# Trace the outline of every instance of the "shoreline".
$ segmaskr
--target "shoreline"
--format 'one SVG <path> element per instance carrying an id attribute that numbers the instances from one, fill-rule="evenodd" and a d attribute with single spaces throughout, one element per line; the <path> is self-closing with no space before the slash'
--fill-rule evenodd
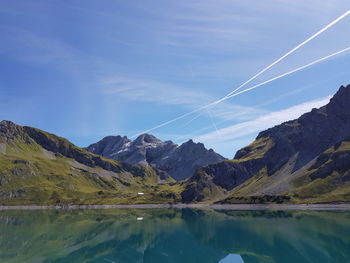
<path id="1" fill-rule="evenodd" d="M 302 210 L 325 211 L 350 211 L 350 203 L 344 203 L 342 204 L 172 204 L 134 204 L 126 205 L 128 204 L 120 205 L 75 205 L 53 206 L 25 205 L 27 206 L 0 206 L 0 210 L 46 210 L 53 209 L 57 210 L 96 209 L 159 209 L 170 208 L 181 209 L 190 208 L 197 209 L 204 208 L 218 210 Z"/>

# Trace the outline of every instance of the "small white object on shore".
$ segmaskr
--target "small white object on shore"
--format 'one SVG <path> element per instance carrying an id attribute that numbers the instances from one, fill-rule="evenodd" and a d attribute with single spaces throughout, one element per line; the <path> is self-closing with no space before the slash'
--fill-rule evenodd
<path id="1" fill-rule="evenodd" d="M 137 217 L 138 222 L 139 221 L 142 221 L 143 219 L 143 217 Z"/>
<path id="2" fill-rule="evenodd" d="M 138 195 L 144 195 L 144 193 L 142 192 L 138 192 Z"/>

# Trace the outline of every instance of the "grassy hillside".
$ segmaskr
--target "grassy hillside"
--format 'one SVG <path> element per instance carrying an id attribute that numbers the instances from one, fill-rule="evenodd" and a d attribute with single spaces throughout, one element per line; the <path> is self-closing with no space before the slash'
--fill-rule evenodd
<path id="1" fill-rule="evenodd" d="M 331 147 L 312 161 L 296 172 L 291 172 L 295 158 L 290 160 L 284 167 L 271 176 L 264 174 L 258 174 L 245 182 L 236 188 L 221 202 L 226 203 L 265 203 L 274 202 L 281 203 L 285 202 L 298 203 L 318 203 L 341 202 L 350 202 L 350 137 Z"/>
<path id="2" fill-rule="evenodd" d="M 179 199 L 179 186 L 175 185 L 173 179 L 162 172 L 149 167 L 134 166 L 103 158 L 97 155 L 92 154 L 74 145 L 65 139 L 34 128 L 18 126 L 10 122 L 0 122 L 0 204 L 15 205 L 37 204 L 43 205 L 66 204 L 110 204 L 133 203 L 163 203 L 174 202 Z M 145 192 L 142 196 L 136 193 Z"/>
<path id="3" fill-rule="evenodd" d="M 302 201 L 306 199 L 313 202 L 350 202 L 350 138 L 338 143 L 327 150 L 317 158 L 311 167 L 307 171 L 304 176 L 294 179 L 292 182 L 294 189 L 288 192 L 293 195 L 298 199 Z"/>

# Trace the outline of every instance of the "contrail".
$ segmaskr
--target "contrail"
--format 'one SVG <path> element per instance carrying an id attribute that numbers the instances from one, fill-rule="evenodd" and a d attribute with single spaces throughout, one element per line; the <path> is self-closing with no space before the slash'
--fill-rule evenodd
<path id="1" fill-rule="evenodd" d="M 228 94 L 221 99 L 216 102 L 219 103 L 224 99 L 235 93 L 235 92 L 239 90 L 246 85 L 271 68 L 299 49 L 306 44 L 327 30 L 345 18 L 350 14 L 350 10 L 348 10 L 348 11 L 327 25 L 310 37 L 289 51 L 281 57 L 265 68 L 249 79 L 238 87 L 233 91 Z"/>
<path id="2" fill-rule="evenodd" d="M 281 78 L 294 73 L 302 70 L 316 64 L 340 54 L 350 50 L 350 47 L 348 47 L 344 49 L 322 58 L 314 61 L 303 66 L 297 68 L 288 72 L 282 74 L 269 80 L 265 81 L 261 83 L 236 93 L 226 97 L 225 100 L 230 99 L 228 98 L 234 97 L 238 95 L 254 89 L 269 83 L 273 81 Z"/>
<path id="3" fill-rule="evenodd" d="M 275 65 L 300 48 L 315 38 L 322 33 L 327 30 L 346 17 L 350 14 L 350 10 L 349 10 L 326 26 L 310 37 L 284 55 L 264 69 L 242 84 L 237 88 L 222 98 L 213 102 L 196 109 L 180 116 L 176 118 L 170 120 L 154 127 L 137 134 L 131 137 L 132 138 L 137 137 L 137 136 L 142 134 L 143 133 L 147 133 L 156 129 L 160 128 L 178 120 L 179 120 L 188 116 L 203 109 L 210 107 L 219 103 L 223 101 L 228 97 L 259 76 Z"/>
<path id="4" fill-rule="evenodd" d="M 184 124 L 183 127 L 185 127 L 195 120 L 199 118 L 202 114 L 200 113 L 193 118 Z"/>
<path id="5" fill-rule="evenodd" d="M 245 89 L 241 91 L 231 95 L 225 98 L 225 100 L 239 95 L 267 84 L 276 80 L 292 74 L 302 70 L 316 64 L 335 56 L 350 50 L 350 47 L 348 47 L 344 49 L 322 58 L 314 61 L 303 66 L 297 68 L 288 72 L 282 74 L 278 76 L 258 84 L 249 88 Z M 218 133 L 219 131 L 215 125 L 216 132 Z"/>
<path id="6" fill-rule="evenodd" d="M 208 111 L 212 124 L 216 131 L 218 136 L 220 136 L 220 133 L 215 123 L 214 122 L 212 115 L 209 110 L 209 108 L 205 109 Z"/>
<path id="7" fill-rule="evenodd" d="M 350 47 L 344 49 L 327 56 L 316 60 L 303 66 L 299 67 L 298 68 L 288 72 L 280 75 L 269 80 L 263 82 L 252 87 L 226 97 L 224 100 L 226 100 L 230 98 L 246 92 L 266 84 L 283 77 L 304 69 L 311 66 L 326 60 L 350 50 Z M 200 111 L 204 109 L 212 106 L 217 104 L 216 101 L 209 104 L 205 105 L 190 112 L 184 114 L 168 121 L 158 125 L 154 127 L 137 134 L 132 136 L 131 138 L 133 138 L 138 136 L 144 133 L 147 133 L 160 128 L 181 119 L 186 117 L 192 114 Z"/>

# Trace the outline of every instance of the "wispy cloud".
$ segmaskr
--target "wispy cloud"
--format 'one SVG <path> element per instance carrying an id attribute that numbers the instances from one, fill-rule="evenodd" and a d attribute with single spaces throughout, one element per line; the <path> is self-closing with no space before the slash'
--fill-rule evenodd
<path id="1" fill-rule="evenodd" d="M 178 86 L 160 82 L 147 80 L 135 80 L 127 78 L 117 77 L 110 78 L 106 78 L 100 81 L 100 84 L 102 91 L 105 95 L 122 97 L 130 101 L 140 101 L 160 104 L 163 105 L 180 105 L 187 109 L 191 109 L 199 107 L 214 100 L 215 97 L 199 90 L 192 90 L 178 87 Z M 225 102 L 202 112 L 202 114 L 211 117 L 222 120 L 247 120 L 268 112 L 268 111 L 255 107 L 248 107 Z"/>
<path id="2" fill-rule="evenodd" d="M 11 55 L 17 59 L 38 63 L 59 62 L 59 61 L 63 62 L 73 58 L 78 51 L 56 38 L 48 37 L 38 34 L 32 31 L 27 30 L 14 26 L 4 25 L 0 25 L 0 31 L 1 35 L 6 35 L 6 42 L 1 42 L 0 45 L 2 51 L 6 51 L 8 55 Z"/>
<path id="3" fill-rule="evenodd" d="M 328 103 L 331 97 L 330 95 L 326 97 L 315 100 L 310 101 L 285 109 L 278 111 L 272 112 L 257 118 L 256 119 L 230 126 L 225 128 L 219 129 L 220 137 L 218 137 L 217 132 L 212 132 L 198 136 L 193 140 L 203 142 L 210 147 L 218 143 L 227 142 L 234 140 L 241 137 L 261 131 L 279 124 L 289 120 L 295 119 L 314 108 L 318 108 Z"/>
<path id="4" fill-rule="evenodd" d="M 214 1 L 204 0 L 202 1 L 191 0 L 183 2 L 179 2 L 166 12 L 159 12 L 165 8 L 161 5 L 155 10 L 145 10 L 157 16 L 163 23 L 155 23 L 153 29 L 155 35 L 159 41 L 163 40 L 165 44 L 184 47 L 220 47 L 223 53 L 243 44 L 262 48 L 262 44 L 266 43 L 271 36 L 275 37 L 278 32 L 281 38 L 277 41 L 287 43 L 288 39 L 284 42 L 283 34 L 290 33 L 288 29 L 294 29 L 296 24 L 290 22 L 295 20 L 295 13 L 298 13 L 298 19 L 305 22 L 303 29 L 309 28 L 315 30 L 312 26 L 316 25 L 320 26 L 325 22 L 330 21 L 335 13 L 339 15 L 347 10 L 346 6 L 350 7 L 346 0 L 338 0 L 337 3 L 329 1 L 324 1 L 320 3 L 317 1 L 304 1 L 300 0 L 292 1 L 287 0 L 257 1 L 248 5 L 244 2 L 222 0 Z M 271 17 L 276 19 L 279 23 L 271 23 Z M 271 46 L 265 46 L 264 49 L 271 48 Z"/>

